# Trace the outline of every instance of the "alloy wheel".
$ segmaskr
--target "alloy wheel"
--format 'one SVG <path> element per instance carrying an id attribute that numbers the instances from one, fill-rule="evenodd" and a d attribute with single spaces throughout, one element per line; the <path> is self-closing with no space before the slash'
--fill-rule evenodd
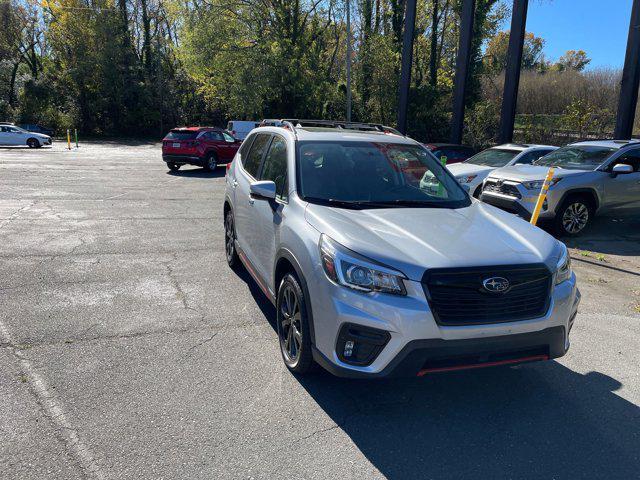
<path id="1" fill-rule="evenodd" d="M 215 158 L 216 157 L 209 157 L 207 161 L 207 167 L 209 170 L 214 171 L 215 170 L 217 166 L 217 162 Z"/>
<path id="2" fill-rule="evenodd" d="M 576 202 L 569 205 L 563 213 L 562 222 L 563 227 L 569 234 L 575 234 L 581 231 L 587 224 L 589 220 L 589 209 L 584 203 Z"/>
<path id="3" fill-rule="evenodd" d="M 228 212 L 225 219 L 225 250 L 228 262 L 229 261 L 234 258 L 235 248 L 234 228 L 233 221 L 233 215 L 229 212 Z"/>
<path id="4" fill-rule="evenodd" d="M 292 363 L 296 363 L 300 355 L 302 345 L 301 320 L 300 302 L 295 291 L 290 284 L 285 284 L 280 307 L 280 340 L 281 348 L 287 362 Z"/>

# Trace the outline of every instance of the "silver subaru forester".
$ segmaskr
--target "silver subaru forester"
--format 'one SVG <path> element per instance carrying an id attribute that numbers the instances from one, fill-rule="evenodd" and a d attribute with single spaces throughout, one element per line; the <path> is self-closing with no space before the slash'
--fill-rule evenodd
<path id="1" fill-rule="evenodd" d="M 471 198 L 434 156 L 419 143 L 381 125 L 292 120 L 252 130 L 227 170 L 224 214 L 226 258 L 232 269 L 242 263 L 276 308 L 278 337 L 284 362 L 295 373 L 306 373 L 316 362 L 336 375 L 350 377 L 421 376 L 435 372 L 545 360 L 563 356 L 569 347 L 569 334 L 581 299 L 566 247 L 543 231 L 514 216 Z"/>

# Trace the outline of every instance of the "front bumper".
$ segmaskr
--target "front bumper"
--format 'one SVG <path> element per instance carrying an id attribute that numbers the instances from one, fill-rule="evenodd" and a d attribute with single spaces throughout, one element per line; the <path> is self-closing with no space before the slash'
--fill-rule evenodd
<path id="1" fill-rule="evenodd" d="M 454 369 L 517 363 L 528 361 L 557 358 L 565 354 L 569 347 L 569 335 L 580 301 L 575 276 L 553 288 L 549 309 L 543 317 L 528 320 L 482 325 L 444 326 L 436 323 L 420 282 L 406 280 L 407 297 L 381 294 L 365 294 L 335 285 L 325 279 L 323 271 L 315 271 L 316 280 L 311 298 L 315 336 L 313 351 L 314 359 L 327 370 L 338 376 L 353 378 L 367 378 L 409 376 Z M 371 363 L 363 366 L 353 365 L 341 360 L 339 334 L 344 324 L 359 325 L 388 332 L 390 336 L 384 347 Z"/>
<path id="2" fill-rule="evenodd" d="M 484 202 L 502 209 L 516 214 L 528 220 L 531 218 L 540 192 L 535 190 L 528 190 L 520 183 L 515 181 L 505 180 L 504 183 L 512 186 L 517 193 L 518 197 L 512 195 L 489 191 L 483 189 L 480 198 Z M 551 219 L 555 217 L 555 208 L 560 200 L 561 194 L 556 192 L 552 186 L 547 193 L 545 201 L 539 214 L 539 217 L 545 219 Z"/>

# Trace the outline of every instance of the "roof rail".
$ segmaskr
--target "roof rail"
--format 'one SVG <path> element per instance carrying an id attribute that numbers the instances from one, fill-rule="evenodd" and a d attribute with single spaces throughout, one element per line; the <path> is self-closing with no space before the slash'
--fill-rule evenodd
<path id="1" fill-rule="evenodd" d="M 398 130 L 392 127 L 377 123 L 351 122 L 335 120 L 300 119 L 281 119 L 282 123 L 287 122 L 296 126 L 297 127 L 314 127 L 337 128 L 350 130 L 369 131 L 375 131 L 385 133 L 390 133 L 403 136 Z"/>
<path id="2" fill-rule="evenodd" d="M 591 142 L 612 142 L 618 144 L 620 144 L 620 148 L 622 148 L 633 145 L 636 146 L 640 141 L 640 139 L 635 138 L 627 139 L 621 139 L 603 138 L 593 139 L 589 138 L 587 139 L 583 139 L 568 143 L 567 145 L 573 145 L 578 143 Z"/>

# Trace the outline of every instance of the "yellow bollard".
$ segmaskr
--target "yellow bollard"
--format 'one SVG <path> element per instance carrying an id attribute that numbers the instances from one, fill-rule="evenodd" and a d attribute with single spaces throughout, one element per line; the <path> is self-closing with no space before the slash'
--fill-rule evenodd
<path id="1" fill-rule="evenodd" d="M 442 197 L 444 193 L 443 186 L 441 182 L 439 182 L 438 187 L 438 197 Z M 442 166 L 446 168 L 447 160 L 447 156 L 443 155 L 440 159 Z"/>
<path id="2" fill-rule="evenodd" d="M 554 169 L 555 168 L 551 167 L 544 181 L 533 212 L 530 222 L 532 225 L 536 225 L 539 215 L 552 179 L 554 174 Z"/>
<path id="3" fill-rule="evenodd" d="M 71 130 L 67 129 L 67 136 L 68 146 L 68 150 L 71 150 L 71 144 L 70 131 Z"/>

